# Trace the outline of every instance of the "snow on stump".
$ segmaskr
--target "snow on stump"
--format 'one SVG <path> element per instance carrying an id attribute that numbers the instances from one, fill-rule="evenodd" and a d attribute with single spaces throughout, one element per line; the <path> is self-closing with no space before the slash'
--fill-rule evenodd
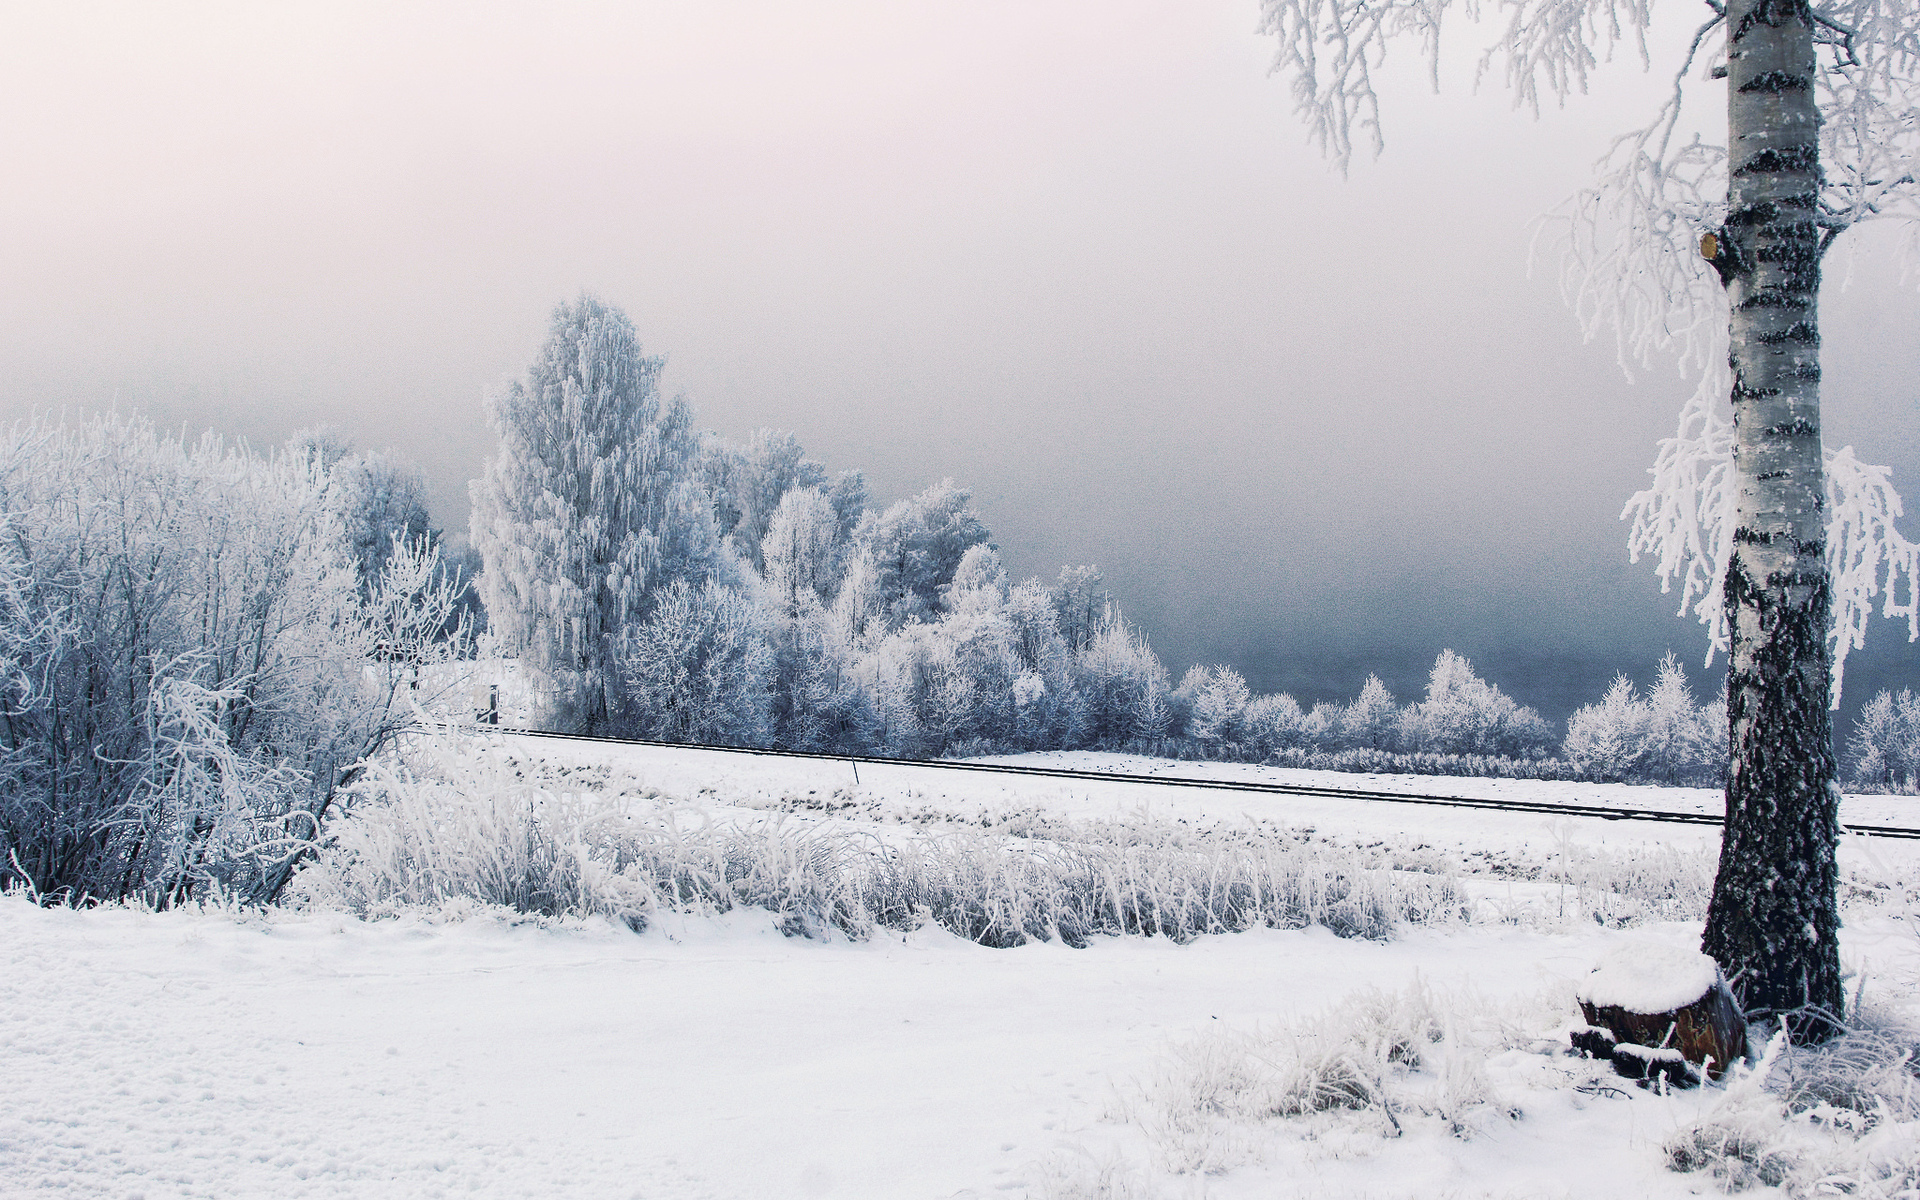
<path id="1" fill-rule="evenodd" d="M 1573 1049 L 1610 1061 L 1622 1076 L 1647 1082 L 1663 1080 L 1670 1086 L 1691 1087 L 1703 1077 L 1719 1080 L 1730 1063 L 1746 1053 L 1746 1021 L 1713 959 L 1698 951 L 1655 942 L 1633 941 L 1611 950 L 1575 991 L 1587 1025 L 1571 1033 Z"/>

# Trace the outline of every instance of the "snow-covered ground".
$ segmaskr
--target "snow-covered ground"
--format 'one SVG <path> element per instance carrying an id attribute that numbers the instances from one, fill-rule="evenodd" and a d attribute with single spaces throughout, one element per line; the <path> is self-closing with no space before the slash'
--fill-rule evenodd
<path id="1" fill-rule="evenodd" d="M 1321 929 L 1263 930 L 1195 939 L 1099 938 L 1082 951 L 1054 942 L 988 950 L 933 928 L 850 940 L 782 937 L 765 910 L 694 916 L 662 912 L 641 935 L 601 920 L 527 920 L 461 905 L 371 923 L 326 910 L 239 913 L 44 910 L 15 895 L 0 902 L 0 1197 L 521 1196 L 649 1198 L 920 1197 L 1678 1197 L 1714 1190 L 1706 1176 L 1666 1170 L 1663 1144 L 1728 1097 L 1721 1089 L 1655 1096 L 1560 1053 L 1574 982 L 1622 937 L 1694 943 L 1698 926 L 1672 922 L 1619 931 L 1522 903 L 1511 918 L 1408 929 L 1390 941 L 1343 940 Z M 553 786 L 654 792 L 723 820 L 776 819 L 899 829 L 944 822 L 1013 830 L 1024 816 L 1309 827 L 1331 841 L 1416 847 L 1467 872 L 1600 845 L 1622 854 L 1710 842 L 1705 828 L 915 771 L 828 763 L 524 741 L 510 748 Z M 1399 1070 L 1382 1105 L 1271 1116 L 1285 1073 L 1386 1009 L 1434 1015 L 1421 1067 Z M 1907 909 L 1860 907 L 1842 948 L 1872 994 L 1910 1001 L 1920 983 L 1920 941 Z M 1480 789 L 1644 807 L 1689 802 L 1684 792 L 1420 778 L 1410 790 Z M 1850 846 L 1856 869 L 1911 878 L 1920 844 Z M 1259 770 L 1181 762 L 1179 774 Z M 1336 775 L 1335 784 L 1390 787 L 1395 781 Z M 1494 871 L 1480 890 L 1527 885 Z"/>

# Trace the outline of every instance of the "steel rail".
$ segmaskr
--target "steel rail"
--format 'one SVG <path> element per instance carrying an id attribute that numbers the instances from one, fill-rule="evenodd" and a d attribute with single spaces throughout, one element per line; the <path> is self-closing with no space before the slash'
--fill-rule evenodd
<path id="1" fill-rule="evenodd" d="M 1100 771 L 1073 768 L 854 755 L 747 747 L 735 747 L 555 732 L 516 727 L 458 725 L 449 728 L 531 737 L 778 758 L 803 759 L 877 766 L 917 768 L 1239 792 L 1359 800 L 1599 818 L 1718 826 L 1724 822 L 1720 815 L 1539 801 L 1480 799 L 1424 793 L 1254 781 L 1241 781 Z M 1920 839 L 1920 828 L 1856 824 L 1842 826 L 1842 832 L 1875 837 Z"/>

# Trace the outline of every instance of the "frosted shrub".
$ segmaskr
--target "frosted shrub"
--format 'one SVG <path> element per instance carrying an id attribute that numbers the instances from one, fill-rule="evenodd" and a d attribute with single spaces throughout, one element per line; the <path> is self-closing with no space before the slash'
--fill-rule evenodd
<path id="1" fill-rule="evenodd" d="M 1574 845 L 1564 838 L 1541 878 L 1569 888 L 1563 915 L 1577 915 L 1609 927 L 1626 927 L 1650 922 L 1695 921 L 1704 919 L 1711 894 L 1717 855 L 1709 850 L 1646 846 L 1627 853 Z"/>
<path id="2" fill-rule="evenodd" d="M 1311 1137 L 1338 1130 L 1363 1137 L 1397 1137 L 1409 1122 L 1428 1121 L 1462 1138 L 1507 1115 L 1487 1079 L 1483 1060 L 1505 1040 L 1502 1031 L 1470 1035 L 1458 1015 L 1417 982 L 1397 994 L 1368 989 L 1349 996 L 1325 1012 L 1258 1031 L 1213 1034 L 1174 1047 L 1129 1113 L 1152 1139 L 1160 1167 L 1176 1174 L 1222 1171 L 1260 1157 L 1261 1144 L 1277 1122 L 1292 1124 Z"/>
<path id="3" fill-rule="evenodd" d="M 1820 1046 L 1790 1046 L 1784 1034 L 1776 1034 L 1756 1067 L 1736 1069 L 1721 1099 L 1696 1123 L 1667 1141 L 1668 1166 L 1678 1172 L 1706 1171 L 1729 1190 L 1775 1185 L 1791 1198 L 1843 1194 L 1887 1200 L 1904 1200 L 1920 1192 L 1920 1041 L 1920 1036 L 1896 1014 L 1856 1014 L 1853 1026 L 1835 1040 Z"/>
<path id="4" fill-rule="evenodd" d="M 643 876 L 625 838 L 623 805 L 584 795 L 549 792 L 530 785 L 504 761 L 455 744 L 437 743 L 423 772 L 392 758 L 376 761 L 352 788 L 347 815 L 331 826 L 328 850 L 295 880 L 294 895 L 310 903 L 323 897 L 363 916 L 385 916 L 418 907 L 435 908 L 460 900 L 542 915 L 605 915 L 641 929 L 654 905 L 653 882 Z"/>
<path id="5" fill-rule="evenodd" d="M 7 653 L 6 719 L 0 726 L 0 880 L 75 899 L 141 896 L 163 904 L 214 889 L 249 900 L 271 900 L 316 836 L 357 763 L 410 720 L 414 689 L 435 664 L 458 655 L 465 635 L 450 627 L 460 590 L 425 543 L 396 538 L 368 579 L 357 556 L 365 549 L 341 525 L 335 478 L 316 453 L 257 454 L 208 436 L 193 443 L 158 433 L 144 421 L 107 417 L 79 427 L 21 425 L 0 436 L 0 641 Z"/>
<path id="6" fill-rule="evenodd" d="M 1851 761 L 1851 781 L 1854 786 L 1888 792 L 1913 793 L 1920 790 L 1920 697 L 1905 688 L 1898 693 L 1882 690 L 1863 707 L 1848 741 L 1848 756 Z"/>

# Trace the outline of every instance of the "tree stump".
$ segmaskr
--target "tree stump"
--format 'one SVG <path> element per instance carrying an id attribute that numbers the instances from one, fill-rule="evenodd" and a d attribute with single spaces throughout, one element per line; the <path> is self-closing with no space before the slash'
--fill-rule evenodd
<path id="1" fill-rule="evenodd" d="M 1719 1080 L 1730 1063 L 1746 1054 L 1746 1022 L 1714 960 L 1699 952 L 1660 943 L 1635 941 L 1611 951 L 1577 988 L 1576 996 L 1587 1024 L 1570 1035 L 1574 1050 L 1610 1060 L 1619 1074 L 1648 1084 L 1660 1079 L 1671 1086 L 1691 1087 L 1703 1078 Z"/>

